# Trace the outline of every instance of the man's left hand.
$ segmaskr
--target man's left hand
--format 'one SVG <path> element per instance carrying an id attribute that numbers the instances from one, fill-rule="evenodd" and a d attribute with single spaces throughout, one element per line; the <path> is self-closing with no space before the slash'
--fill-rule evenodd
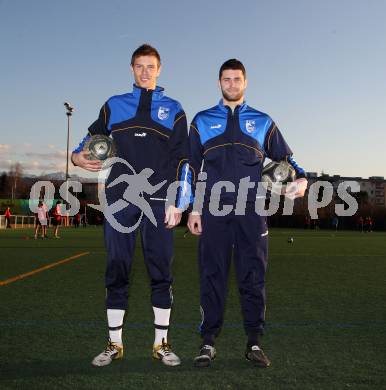
<path id="1" fill-rule="evenodd" d="M 175 227 L 176 226 L 180 223 L 182 214 L 182 210 L 174 206 L 170 205 L 167 209 L 165 213 L 165 219 L 164 221 L 166 225 L 166 228 L 170 229 Z"/>

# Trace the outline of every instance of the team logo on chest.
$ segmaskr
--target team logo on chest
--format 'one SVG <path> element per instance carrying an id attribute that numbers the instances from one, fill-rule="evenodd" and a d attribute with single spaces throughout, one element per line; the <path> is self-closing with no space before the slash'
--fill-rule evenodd
<path id="1" fill-rule="evenodd" d="M 158 118 L 161 120 L 165 120 L 169 118 L 170 112 L 170 108 L 165 107 L 161 106 L 160 106 L 158 110 Z"/>
<path id="2" fill-rule="evenodd" d="M 246 120 L 245 126 L 246 124 L 246 129 L 249 133 L 253 133 L 251 132 L 255 131 L 256 127 L 255 120 Z"/>

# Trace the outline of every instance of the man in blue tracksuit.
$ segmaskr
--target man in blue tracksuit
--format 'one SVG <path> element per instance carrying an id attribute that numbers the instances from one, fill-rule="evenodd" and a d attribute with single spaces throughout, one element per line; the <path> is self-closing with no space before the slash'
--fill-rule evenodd
<path id="1" fill-rule="evenodd" d="M 202 318 L 201 331 L 203 342 L 199 354 L 195 359 L 195 365 L 199 367 L 209 366 L 216 354 L 214 344 L 222 326 L 228 275 L 230 263 L 233 254 L 247 339 L 246 358 L 261 367 L 268 367 L 271 363 L 260 347 L 260 337 L 263 333 L 265 318 L 265 275 L 267 264 L 268 231 L 265 217 L 258 215 L 255 211 L 256 199 L 262 197 L 257 184 L 260 180 L 265 157 L 276 161 L 287 160 L 295 169 L 298 178 L 292 186 L 295 190 L 293 197 L 303 196 L 307 185 L 304 172 L 292 159 L 292 152 L 275 124 L 269 116 L 247 105 L 244 99 L 244 92 L 247 85 L 245 68 L 241 62 L 233 58 L 225 62 L 219 70 L 219 84 L 224 98 L 216 106 L 197 114 L 193 120 L 189 131 L 190 149 L 189 163 L 192 188 L 194 197 L 202 197 L 202 211 L 194 209 L 189 215 L 188 226 L 192 234 L 201 235 L 199 245 L 200 297 Z M 240 209 L 238 205 L 241 197 L 245 199 L 244 207 Z M 206 180 L 206 190 L 197 189 L 203 187 L 200 177 Z M 224 213 L 230 206 L 233 211 Z"/>
<path id="2" fill-rule="evenodd" d="M 163 88 L 156 86 L 161 67 L 159 52 L 146 43 L 133 52 L 131 66 L 135 82 L 132 92 L 110 98 L 102 107 L 98 118 L 89 128 L 89 133 L 71 156 L 74 164 L 90 171 L 98 171 L 102 168 L 100 161 L 87 159 L 87 152 L 82 149 L 91 135 L 100 134 L 111 136 L 115 142 L 118 157 L 126 162 L 114 163 L 104 188 L 108 205 L 124 204 L 114 214 L 114 220 L 106 218 L 104 227 L 105 241 L 108 255 L 105 278 L 107 317 L 109 329 L 109 341 L 105 350 L 94 358 L 92 364 L 96 366 L 104 366 L 123 356 L 122 330 L 124 317 L 128 302 L 128 279 L 138 230 L 140 231 L 145 262 L 151 281 L 151 299 L 154 313 L 155 337 L 153 348 L 153 357 L 170 366 L 180 365 L 180 359 L 172 350 L 167 341 L 170 314 L 173 297 L 171 287 L 172 283 L 171 266 L 173 251 L 173 237 L 171 229 L 178 224 L 181 218 L 181 210 L 170 204 L 165 213 L 165 203 L 168 185 L 179 179 L 187 157 L 188 137 L 185 113 L 179 103 L 163 94 Z M 130 232 L 117 228 L 118 225 L 128 229 L 138 225 L 138 228 Z M 130 201 L 130 193 L 137 195 L 136 201 Z M 143 188 L 138 187 L 142 182 Z"/>

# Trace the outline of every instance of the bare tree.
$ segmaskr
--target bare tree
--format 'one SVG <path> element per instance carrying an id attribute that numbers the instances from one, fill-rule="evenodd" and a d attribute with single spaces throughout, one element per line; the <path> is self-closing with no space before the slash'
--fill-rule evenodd
<path id="1" fill-rule="evenodd" d="M 16 163 L 11 165 L 10 168 L 8 175 L 9 181 L 11 188 L 11 199 L 13 200 L 18 197 L 17 196 L 17 189 L 23 175 L 23 170 L 22 165 L 18 162 Z"/>

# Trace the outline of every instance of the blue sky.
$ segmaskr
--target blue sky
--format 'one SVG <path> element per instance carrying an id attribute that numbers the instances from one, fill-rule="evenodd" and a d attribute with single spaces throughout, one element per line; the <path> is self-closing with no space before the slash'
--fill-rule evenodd
<path id="1" fill-rule="evenodd" d="M 32 1 L 0 0 L 0 171 L 8 170 L 9 165 L 17 161 L 23 164 L 25 172 L 36 173 L 65 170 L 66 118 L 62 102 L 70 101 L 76 110 L 73 115 L 70 147 L 74 148 L 83 137 L 89 124 L 96 118 L 100 107 L 109 96 L 126 92 L 131 89 L 132 79 L 129 67 L 131 52 L 145 41 L 159 48 L 164 68 L 158 83 L 166 88 L 166 93 L 182 103 L 190 121 L 196 112 L 216 104 L 220 97 L 217 82 L 218 67 L 228 58 L 237 57 L 246 65 L 249 84 L 246 96 L 249 105 L 272 115 L 294 152 L 294 157 L 305 170 L 350 176 L 386 176 L 386 26 L 383 19 L 386 14 L 386 1 L 332 0 L 215 1 L 136 1 L 38 0 Z"/>

